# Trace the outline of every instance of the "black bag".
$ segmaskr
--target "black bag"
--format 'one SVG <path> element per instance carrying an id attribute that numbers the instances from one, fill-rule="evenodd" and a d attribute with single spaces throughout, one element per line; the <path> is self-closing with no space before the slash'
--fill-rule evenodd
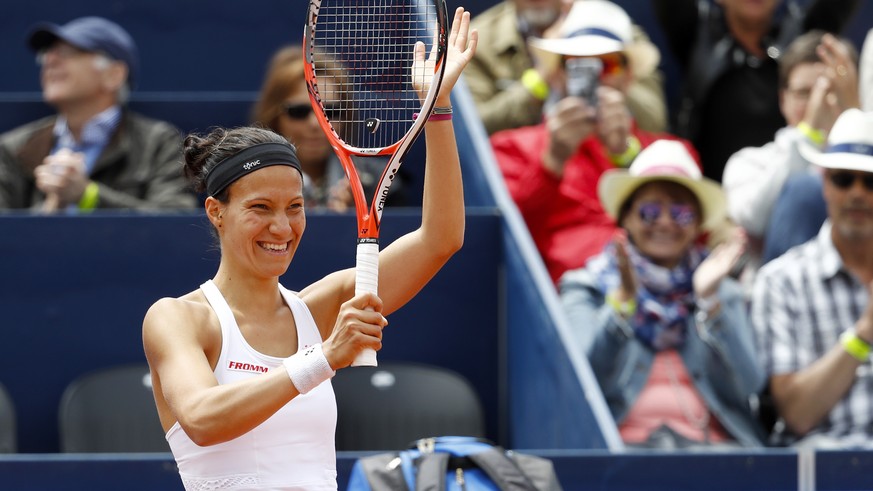
<path id="1" fill-rule="evenodd" d="M 348 491 L 440 491 L 444 490 L 461 491 L 562 491 L 552 464 L 548 459 L 506 450 L 485 440 L 471 437 L 438 437 L 418 440 L 410 449 L 397 452 L 389 452 L 361 458 L 355 463 L 350 476 Z"/>

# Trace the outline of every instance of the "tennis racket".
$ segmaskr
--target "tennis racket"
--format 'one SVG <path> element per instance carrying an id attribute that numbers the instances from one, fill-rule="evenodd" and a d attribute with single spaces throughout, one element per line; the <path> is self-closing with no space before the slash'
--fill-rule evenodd
<path id="1" fill-rule="evenodd" d="M 378 292 L 378 242 L 381 218 L 389 190 L 403 160 L 423 128 L 433 108 L 445 68 L 448 32 L 445 0 L 310 0 L 304 36 L 305 75 L 310 98 L 319 122 L 344 168 L 351 186 L 357 218 L 357 237 L 355 293 Z M 368 203 L 353 156 L 364 159 L 379 158 L 384 168 Z M 357 357 L 352 366 L 373 366 L 377 364 L 375 350 L 366 350 Z M 414 46 L 424 42 L 427 62 L 414 70 Z M 427 94 L 422 100 L 416 87 Z"/>

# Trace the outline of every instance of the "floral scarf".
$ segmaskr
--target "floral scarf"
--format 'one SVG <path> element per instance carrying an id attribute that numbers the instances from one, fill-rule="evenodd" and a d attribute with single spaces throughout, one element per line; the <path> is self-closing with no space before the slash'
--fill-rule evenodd
<path id="1" fill-rule="evenodd" d="M 641 253 L 628 241 L 627 252 L 636 274 L 638 283 L 637 299 L 637 310 L 629 321 L 636 335 L 644 344 L 657 351 L 679 347 L 684 344 L 686 333 L 686 321 L 694 301 L 692 278 L 694 272 L 706 255 L 706 248 L 694 245 L 675 268 L 669 269 L 656 265 L 640 254 Z M 617 289 L 621 282 L 616 255 L 616 245 L 610 242 L 601 254 L 592 259 L 587 266 L 597 280 L 598 286 L 604 294 Z"/>

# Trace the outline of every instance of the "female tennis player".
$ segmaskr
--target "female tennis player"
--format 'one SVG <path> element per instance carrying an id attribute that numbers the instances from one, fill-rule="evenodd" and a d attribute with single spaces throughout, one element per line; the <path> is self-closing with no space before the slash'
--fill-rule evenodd
<path id="1" fill-rule="evenodd" d="M 426 165 L 421 226 L 383 249 L 379 258 L 380 293 L 354 296 L 355 270 L 336 271 L 297 293 L 284 289 L 277 279 L 287 270 L 304 231 L 305 223 L 301 168 L 293 147 L 281 136 L 261 128 L 218 129 L 204 137 L 189 135 L 185 145 L 186 172 L 199 192 L 206 192 L 205 211 L 220 241 L 221 259 L 216 275 L 198 289 L 178 298 L 161 298 L 148 310 L 143 323 L 143 344 L 150 368 L 158 412 L 186 490 L 223 489 L 337 490 L 334 438 L 337 411 L 330 379 L 337 369 L 346 368 L 363 348 L 380 349 L 385 317 L 409 301 L 463 244 L 465 215 L 460 166 L 451 120 L 439 118 L 426 124 Z M 455 14 L 448 42 L 447 65 L 435 106 L 450 107 L 450 91 L 475 51 L 478 35 L 469 29 L 470 15 L 460 7 Z"/>

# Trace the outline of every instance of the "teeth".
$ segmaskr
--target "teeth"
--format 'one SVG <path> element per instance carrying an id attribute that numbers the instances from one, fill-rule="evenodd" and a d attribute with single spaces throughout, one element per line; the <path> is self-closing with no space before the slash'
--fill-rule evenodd
<path id="1" fill-rule="evenodd" d="M 262 243 L 262 246 L 266 249 L 276 251 L 283 251 L 287 249 L 287 243 L 277 244 Z"/>

